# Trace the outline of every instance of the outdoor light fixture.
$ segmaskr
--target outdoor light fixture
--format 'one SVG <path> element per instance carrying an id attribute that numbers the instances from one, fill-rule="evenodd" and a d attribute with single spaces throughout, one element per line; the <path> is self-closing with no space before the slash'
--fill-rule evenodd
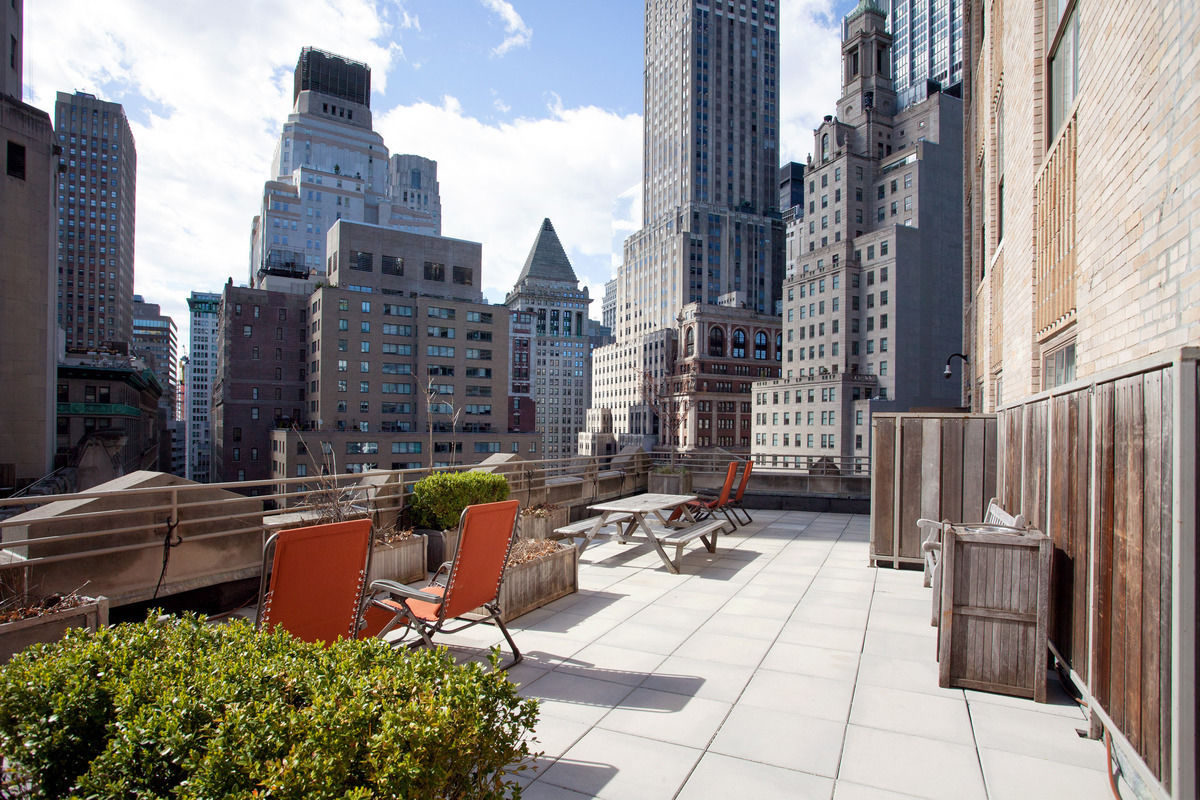
<path id="1" fill-rule="evenodd" d="M 947 359 L 943 374 L 946 379 L 950 379 L 952 377 L 951 364 L 952 359 L 956 357 L 961 358 L 964 364 L 969 363 L 969 357 L 960 353 L 952 353 Z"/>

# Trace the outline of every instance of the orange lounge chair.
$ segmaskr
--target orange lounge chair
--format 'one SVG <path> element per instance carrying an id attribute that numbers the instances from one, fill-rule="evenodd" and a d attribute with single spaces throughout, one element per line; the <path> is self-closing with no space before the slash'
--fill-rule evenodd
<path id="1" fill-rule="evenodd" d="M 408 628 L 396 643 L 402 643 L 410 631 L 421 637 L 410 644 L 433 646 L 432 637 L 436 634 L 453 634 L 479 623 L 491 620 L 498 626 L 513 653 L 514 659 L 505 669 L 519 663 L 523 658 L 502 619 L 498 603 L 500 587 L 516 528 L 518 500 L 499 502 L 467 506 L 460 517 L 460 539 L 454 559 L 440 567 L 429 585 L 418 590 L 389 580 L 376 580 L 371 583 L 371 592 L 380 592 L 371 600 L 372 616 L 378 619 L 378 610 L 391 611 L 392 619 L 376 634 L 381 636 L 402 625 Z M 485 613 L 481 619 L 462 619 L 464 615 L 482 608 Z M 448 626 L 456 622 L 463 623 L 452 628 Z"/>
<path id="2" fill-rule="evenodd" d="M 753 461 L 747 461 L 736 492 L 730 500 L 728 504 L 729 509 L 738 519 L 741 524 L 745 525 L 752 523 L 752 518 L 750 514 L 743 504 L 743 499 L 753 467 Z M 741 522 L 740 516 L 736 515 L 739 508 L 746 517 L 745 522 Z"/>
<path id="3" fill-rule="evenodd" d="M 354 520 L 278 531 L 268 539 L 264 549 L 256 627 L 269 629 L 279 625 L 300 639 L 330 643 L 340 637 L 355 638 L 358 632 L 365 583 L 368 574 L 371 550 L 371 521 L 367 519 Z"/>
<path id="4" fill-rule="evenodd" d="M 719 511 L 724 514 L 731 526 L 731 532 L 738 527 L 738 521 L 730 513 L 729 506 L 731 492 L 737 469 L 737 461 L 731 461 L 728 466 L 725 480 L 721 492 L 717 497 L 710 499 L 700 499 L 689 501 L 686 505 L 692 512 L 697 521 L 712 517 Z M 675 521 L 683 514 L 678 508 L 670 517 L 668 521 Z"/>

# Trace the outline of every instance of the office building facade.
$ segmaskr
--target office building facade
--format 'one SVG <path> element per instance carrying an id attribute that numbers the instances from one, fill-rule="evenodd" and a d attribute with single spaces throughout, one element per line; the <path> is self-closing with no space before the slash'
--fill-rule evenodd
<path id="1" fill-rule="evenodd" d="M 222 292 L 216 334 L 215 372 L 210 419 L 212 442 L 211 466 L 215 482 L 267 480 L 271 477 L 271 430 L 278 428 L 304 427 L 309 337 L 307 326 L 308 294 L 233 286 L 231 279 Z M 265 493 L 264 487 L 250 489 L 251 494 Z"/>
<path id="2" fill-rule="evenodd" d="M 876 5 L 887 14 L 888 29 L 893 38 L 894 85 L 898 108 L 902 109 L 927 98 L 931 82 L 936 83 L 939 90 L 946 91 L 962 84 L 964 70 L 963 29 L 964 0 L 887 0 Z M 867 5 L 875 5 L 868 0 Z"/>
<path id="3" fill-rule="evenodd" d="M 216 374 L 218 340 L 216 336 L 221 294 L 193 291 L 188 300 L 190 319 L 190 332 L 189 351 L 185 384 L 186 424 L 187 478 L 202 483 L 211 481 L 211 431 L 210 427 L 211 393 Z"/>
<path id="4" fill-rule="evenodd" d="M 645 16 L 645 104 L 643 146 L 643 227 L 625 241 L 622 263 L 616 276 L 615 344 L 596 350 L 592 405 L 611 408 L 614 432 L 625 443 L 654 443 L 645 386 L 663 382 L 676 366 L 665 357 L 667 340 L 676 333 L 682 308 L 688 304 L 742 308 L 767 316 L 774 315 L 782 279 L 783 227 L 779 212 L 778 132 L 778 14 L 775 0 L 751 0 L 735 3 L 718 0 L 647 0 Z"/>
<path id="5" fill-rule="evenodd" d="M 136 161 L 135 142 L 122 106 L 82 92 L 71 94 L 58 92 L 55 109 L 55 130 L 61 151 L 57 179 L 58 221 L 58 287 L 57 322 L 64 332 L 67 351 L 100 350 L 129 345 L 132 337 L 132 302 L 134 282 L 134 248 Z"/>
<path id="6" fill-rule="evenodd" d="M 57 326 L 55 321 L 56 251 L 57 146 L 49 115 L 20 101 L 22 2 L 0 9 L 5 47 L 11 49 L 3 63 L 5 96 L 0 96 L 0 210 L 0 264 L 0 384 L 10 389 L 0 393 L 0 418 L 10 423 L 0 426 L 0 493 L 29 484 L 52 471 L 55 448 L 55 416 L 54 397 L 56 382 Z"/>
<path id="7" fill-rule="evenodd" d="M 3 46 L 4 58 L 0 68 L 3 78 L 0 82 L 0 93 L 18 101 L 23 97 L 22 87 L 24 46 L 23 29 L 23 0 L 10 0 L 9 7 L 0 7 L 0 42 Z"/>
<path id="8" fill-rule="evenodd" d="M 141 295 L 133 295 L 133 331 L 130 353 L 144 359 L 156 375 L 163 391 L 162 402 L 167 404 L 164 410 L 168 421 L 175 418 L 178 360 L 177 328 L 171 316 L 163 315 L 159 304 L 147 303 Z"/>
<path id="9" fill-rule="evenodd" d="M 754 458 L 762 464 L 864 471 L 870 455 L 871 412 L 958 407 L 958 389 L 942 377 L 946 358 L 961 348 L 962 109 L 959 98 L 936 92 L 923 101 L 897 113 L 891 73 L 890 39 L 882 12 L 866 1 L 846 17 L 842 49 L 843 91 L 835 116 L 827 116 L 814 133 L 814 154 L 805 166 L 805 215 L 792 219 L 788 271 L 784 284 L 781 379 L 754 384 Z"/>
<path id="10" fill-rule="evenodd" d="M 327 281 L 307 298 L 308 353 L 305 430 L 277 428 L 271 432 L 272 477 L 315 475 L 323 469 L 354 473 L 376 468 L 406 469 L 480 462 L 493 453 L 537 454 L 538 434 L 510 432 L 508 412 L 510 325 L 508 308 L 485 303 L 481 290 L 481 247 L 478 243 L 399 231 L 385 227 L 341 220 L 329 231 Z"/>

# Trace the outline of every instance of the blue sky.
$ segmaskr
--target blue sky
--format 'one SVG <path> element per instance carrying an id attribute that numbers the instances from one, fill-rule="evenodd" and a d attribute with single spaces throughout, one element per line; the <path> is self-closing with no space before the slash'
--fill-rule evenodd
<path id="1" fill-rule="evenodd" d="M 638 0 L 297 0 L 109 0 L 38 0 L 25 3 L 25 101 L 52 111 L 55 91 L 88 91 L 126 106 L 137 145 L 136 290 L 174 317 L 186 346 L 186 297 L 191 290 L 218 291 L 228 278 L 241 285 L 247 280 L 249 235 L 282 121 L 290 111 L 292 72 L 301 47 L 310 44 L 371 65 L 373 121 L 392 153 L 415 153 L 438 160 L 445 234 L 483 243 L 484 293 L 496 302 L 511 288 L 544 216 L 551 218 L 580 278 L 591 290 L 596 318 L 603 287 L 619 260 L 622 240 L 640 225 L 643 3 Z M 812 150 L 812 128 L 833 108 L 838 92 L 840 20 L 855 0 L 781 0 L 781 158 L 801 160 Z"/>

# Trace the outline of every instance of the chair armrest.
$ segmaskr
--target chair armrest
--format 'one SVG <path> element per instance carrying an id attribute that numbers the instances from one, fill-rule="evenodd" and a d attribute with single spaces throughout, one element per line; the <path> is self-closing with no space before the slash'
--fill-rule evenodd
<path id="1" fill-rule="evenodd" d="M 444 587 L 445 583 L 437 583 L 442 576 L 448 575 L 452 565 L 452 561 L 445 561 L 439 566 L 430 582 L 435 583 Z"/>
<path id="2" fill-rule="evenodd" d="M 371 592 L 383 591 L 400 598 L 419 601 L 439 605 L 444 601 L 442 596 L 429 593 L 386 579 L 378 579 L 370 583 Z"/>

